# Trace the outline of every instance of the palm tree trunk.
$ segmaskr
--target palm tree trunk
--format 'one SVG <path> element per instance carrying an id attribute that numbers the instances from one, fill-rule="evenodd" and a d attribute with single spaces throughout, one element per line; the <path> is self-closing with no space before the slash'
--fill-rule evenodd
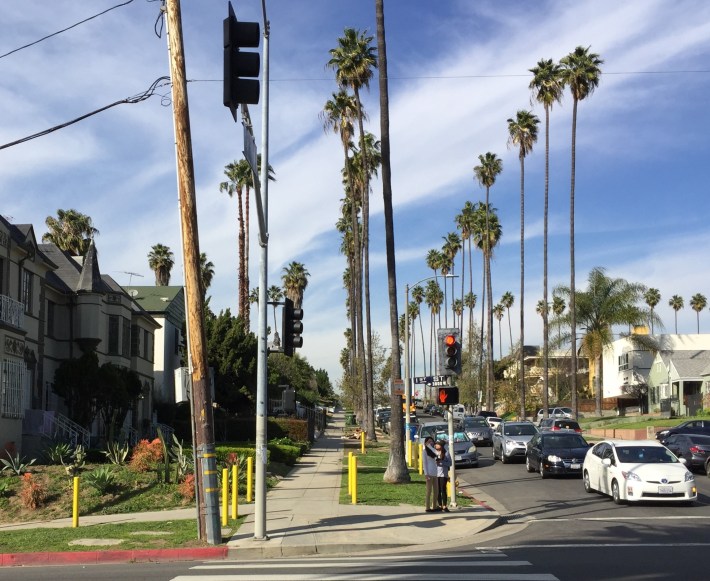
<path id="1" fill-rule="evenodd" d="M 244 314 L 245 326 L 246 330 L 250 328 L 250 310 L 251 304 L 249 300 L 250 283 L 249 276 L 249 227 L 250 223 L 249 219 L 250 213 L 250 188 L 246 185 L 245 192 L 245 234 L 244 257 L 245 301 L 245 309 Z"/>
<path id="2" fill-rule="evenodd" d="M 425 343 L 423 330 L 422 317 L 420 313 L 419 320 L 420 332 L 421 338 L 423 358 L 422 357 L 423 367 L 423 374 L 426 375 L 426 356 Z"/>
<path id="3" fill-rule="evenodd" d="M 486 318 L 485 315 L 485 306 L 487 302 L 486 297 L 486 270 L 485 245 L 483 250 L 482 269 L 481 302 L 481 318 L 480 341 L 479 364 L 478 373 L 480 389 L 482 393 L 484 384 L 486 388 L 486 409 L 491 409 L 489 406 L 487 381 L 484 382 L 483 368 L 484 346 L 484 334 Z"/>
<path id="4" fill-rule="evenodd" d="M 238 260 L 238 309 L 240 317 L 245 321 L 248 299 L 248 294 L 249 290 L 246 286 L 245 267 L 245 244 L 246 240 L 245 235 L 244 215 L 243 204 L 243 193 L 241 188 L 237 188 L 238 200 L 238 251 L 239 255 Z"/>
<path id="5" fill-rule="evenodd" d="M 524 242 L 524 224 L 525 208 L 524 185 L 524 157 L 521 150 L 520 161 L 520 189 L 520 219 L 521 229 L 520 252 L 521 257 L 520 288 L 520 381 L 519 385 L 520 393 L 520 417 L 523 421 L 526 416 L 526 401 L 525 376 L 524 353 L 524 292 L 525 288 L 524 279 L 524 267 L 525 263 Z"/>
<path id="6" fill-rule="evenodd" d="M 545 167 L 544 200 L 544 225 L 543 248 L 543 298 L 544 302 L 543 321 L 543 409 L 547 411 L 549 404 L 549 395 L 548 391 L 549 377 L 549 320 L 548 297 L 548 203 L 549 181 L 549 106 L 545 105 Z"/>
<path id="7" fill-rule="evenodd" d="M 602 385 L 601 376 L 602 378 L 602 359 L 601 355 L 595 356 L 595 374 L 594 381 L 595 379 L 596 411 L 596 415 L 600 418 L 602 415 L 602 404 L 603 400 Z"/>
<path id="8" fill-rule="evenodd" d="M 573 105 L 572 130 L 571 161 L 570 215 L 570 297 L 569 306 L 570 310 L 571 338 L 570 358 L 571 366 L 571 406 L 576 416 L 578 416 L 577 367 L 576 313 L 575 300 L 576 289 L 575 286 L 575 236 L 574 232 L 575 172 L 576 129 L 577 109 L 578 100 L 574 98 Z"/>
<path id="9" fill-rule="evenodd" d="M 383 196 L 389 301 L 390 306 L 391 352 L 392 363 L 391 376 L 394 380 L 401 378 L 401 370 L 397 302 L 395 245 L 392 196 L 390 156 L 389 110 L 384 12 L 384 0 L 376 0 L 376 21 L 379 62 L 379 80 L 382 172 Z M 388 464 L 382 480 L 391 483 L 405 483 L 411 480 L 405 461 L 401 396 L 393 394 L 391 398 L 391 414 L 392 436 L 390 440 L 390 452 Z"/>

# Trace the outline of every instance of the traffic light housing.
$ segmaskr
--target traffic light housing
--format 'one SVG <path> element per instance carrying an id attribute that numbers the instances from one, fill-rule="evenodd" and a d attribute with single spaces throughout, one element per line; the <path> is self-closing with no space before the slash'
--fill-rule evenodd
<path id="1" fill-rule="evenodd" d="M 459 403 L 459 388 L 454 386 L 447 386 L 445 387 L 439 387 L 438 392 L 437 403 L 440 405 L 454 405 Z"/>
<path id="2" fill-rule="evenodd" d="M 461 344 L 459 340 L 459 329 L 440 329 L 437 331 L 439 355 L 439 362 L 438 366 L 439 374 L 447 376 L 461 374 Z"/>
<path id="3" fill-rule="evenodd" d="M 260 57 L 258 52 L 241 52 L 240 47 L 253 48 L 260 46 L 260 27 L 258 22 L 239 22 L 236 17 L 231 2 L 228 2 L 228 16 L 223 22 L 224 56 L 223 103 L 230 110 L 236 122 L 236 111 L 240 103 L 259 104 L 260 85 L 258 78 L 260 70 Z"/>
<path id="4" fill-rule="evenodd" d="M 294 348 L 300 348 L 303 344 L 303 339 L 301 335 L 303 331 L 303 326 L 302 322 L 303 316 L 303 309 L 295 308 L 292 299 L 285 298 L 282 317 L 282 341 L 284 354 L 289 357 L 293 356 Z"/>

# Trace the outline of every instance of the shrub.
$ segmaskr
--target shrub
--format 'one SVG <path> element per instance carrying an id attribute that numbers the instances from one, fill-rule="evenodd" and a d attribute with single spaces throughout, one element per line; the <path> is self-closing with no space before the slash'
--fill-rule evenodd
<path id="1" fill-rule="evenodd" d="M 43 453 L 49 463 L 55 465 L 63 464 L 65 460 L 70 458 L 72 454 L 72 448 L 70 444 L 64 442 L 60 442 L 49 446 Z"/>
<path id="2" fill-rule="evenodd" d="M 36 462 L 36 459 L 31 459 L 28 463 L 24 457 L 20 457 L 19 454 L 12 456 L 9 451 L 5 451 L 9 459 L 10 460 L 0 459 L 4 466 L 1 471 L 9 470 L 18 476 L 24 475 L 28 470 L 30 466 Z"/>
<path id="3" fill-rule="evenodd" d="M 0 498 L 6 496 L 8 492 L 10 487 L 10 483 L 8 479 L 2 478 L 4 479 L 0 479 Z"/>
<path id="4" fill-rule="evenodd" d="M 73 476 L 77 475 L 84 466 L 86 458 L 86 451 L 83 445 L 78 444 L 70 457 L 71 463 L 67 463 L 62 460 L 62 462 L 68 475 Z"/>
<path id="5" fill-rule="evenodd" d="M 111 467 L 109 466 L 101 466 L 90 472 L 84 476 L 85 481 L 102 495 L 106 494 L 115 490 L 116 488 L 116 478 Z"/>
<path id="6" fill-rule="evenodd" d="M 120 444 L 116 442 L 107 442 L 106 450 L 102 451 L 108 461 L 115 465 L 124 465 L 130 451 L 128 443 Z"/>
<path id="7" fill-rule="evenodd" d="M 173 444 L 170 451 L 171 456 L 175 459 L 176 465 L 176 471 L 175 478 L 176 482 L 181 482 L 189 470 L 191 461 L 191 455 L 189 450 L 185 450 L 182 442 L 173 433 Z"/>
<path id="8" fill-rule="evenodd" d="M 133 449 L 129 466 L 133 470 L 137 472 L 148 472 L 156 463 L 162 459 L 162 442 L 157 438 L 152 441 L 144 440 L 139 441 Z"/>
<path id="9" fill-rule="evenodd" d="M 178 486 L 178 490 L 182 497 L 187 501 L 194 501 L 195 497 L 195 478 L 194 474 L 188 474 L 184 479 Z"/>
<path id="10" fill-rule="evenodd" d="M 33 510 L 39 508 L 45 501 L 47 494 L 46 487 L 42 484 L 34 480 L 32 474 L 26 472 L 23 477 L 22 485 L 20 495 L 23 504 L 26 507 Z"/>

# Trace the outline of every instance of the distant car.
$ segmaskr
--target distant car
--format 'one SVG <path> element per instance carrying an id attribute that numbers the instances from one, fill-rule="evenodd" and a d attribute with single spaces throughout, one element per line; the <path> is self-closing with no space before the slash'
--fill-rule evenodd
<path id="1" fill-rule="evenodd" d="M 548 430 L 551 431 L 573 431 L 581 434 L 582 430 L 579 424 L 576 420 L 567 419 L 553 418 L 550 422 Z"/>
<path id="2" fill-rule="evenodd" d="M 452 457 L 456 466 L 463 466 L 474 467 L 478 466 L 478 453 L 475 444 L 470 440 L 465 432 L 461 431 L 455 431 L 453 435 L 454 437 L 453 454 L 449 448 L 449 453 Z M 448 441 L 448 432 L 441 431 L 436 433 L 435 439 Z"/>
<path id="3" fill-rule="evenodd" d="M 493 435 L 492 454 L 494 460 L 500 458 L 503 463 L 508 463 L 514 457 L 521 457 L 525 456 L 528 442 L 539 432 L 533 423 L 526 421 L 517 422 L 509 421 L 502 421 L 495 430 Z"/>
<path id="4" fill-rule="evenodd" d="M 492 439 L 493 429 L 488 424 L 484 418 L 479 416 L 475 416 L 471 417 L 466 417 L 461 423 L 461 428 L 476 445 L 492 445 Z"/>
<path id="5" fill-rule="evenodd" d="M 428 437 L 436 438 L 437 434 L 442 433 L 448 433 L 448 424 L 439 422 L 430 422 L 428 423 L 421 423 L 418 425 L 418 429 L 414 439 L 421 443 Z"/>
<path id="6" fill-rule="evenodd" d="M 548 418 L 574 418 L 575 415 L 572 409 L 568 407 L 556 407 L 552 408 L 548 408 Z M 544 418 L 544 409 L 539 409 L 537 413 L 537 420 L 539 421 Z"/>
<path id="7" fill-rule="evenodd" d="M 499 424 L 503 421 L 502 418 L 498 417 L 485 417 L 486 421 L 491 428 L 495 430 Z"/>
<path id="8" fill-rule="evenodd" d="M 542 432 L 535 435 L 527 445 L 526 456 L 526 468 L 528 472 L 539 472 L 540 476 L 544 479 L 552 475 L 581 475 L 583 461 L 589 449 L 589 444 L 580 434 L 568 432 Z"/>
<path id="9" fill-rule="evenodd" d="M 705 469 L 706 462 L 710 456 L 710 435 L 692 434 L 672 434 L 665 440 L 664 445 L 678 457 L 686 459 L 686 465 L 691 471 L 695 469 Z"/>
<path id="10" fill-rule="evenodd" d="M 605 440 L 596 444 L 586 455 L 583 465 L 583 484 L 586 492 L 598 491 L 611 496 L 616 504 L 644 501 L 674 501 L 692 504 L 697 498 L 697 489 L 694 476 L 687 468 L 684 461 L 680 461 L 673 453 L 660 443 L 652 440 L 626 441 Z"/>
<path id="11" fill-rule="evenodd" d="M 664 443 L 669 436 L 674 434 L 685 433 L 687 434 L 692 433 L 710 435 L 710 420 L 689 420 L 674 427 L 663 430 L 656 433 L 656 439 Z"/>
<path id="12" fill-rule="evenodd" d="M 473 415 L 486 418 L 493 417 L 498 417 L 496 412 L 492 410 L 479 410 Z"/>

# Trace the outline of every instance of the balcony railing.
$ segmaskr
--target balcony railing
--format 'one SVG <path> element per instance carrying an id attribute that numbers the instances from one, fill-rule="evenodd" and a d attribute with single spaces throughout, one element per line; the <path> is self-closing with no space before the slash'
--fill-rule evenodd
<path id="1" fill-rule="evenodd" d="M 0 321 L 20 329 L 24 329 L 24 307 L 22 303 L 11 298 L 5 295 L 0 295 Z"/>

